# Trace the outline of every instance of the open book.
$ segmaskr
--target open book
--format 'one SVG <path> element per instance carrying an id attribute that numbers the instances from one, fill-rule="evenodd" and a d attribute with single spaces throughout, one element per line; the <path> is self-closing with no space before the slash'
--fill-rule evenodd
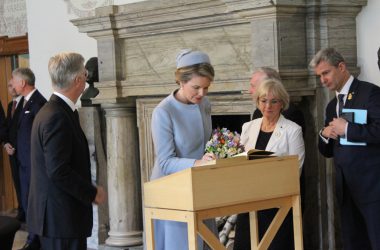
<path id="1" fill-rule="evenodd" d="M 248 160 L 261 159 L 265 158 L 274 157 L 274 152 L 262 150 L 254 149 L 249 149 L 251 150 L 235 155 L 234 157 L 242 156 L 246 156 L 246 157 Z"/>
<path id="2" fill-rule="evenodd" d="M 242 157 L 242 156 L 246 157 L 246 159 L 250 160 L 261 159 L 265 158 L 274 157 L 274 152 L 267 151 L 263 150 L 252 149 L 247 152 L 245 152 L 238 154 L 237 154 L 232 157 Z M 200 165 L 198 166 L 204 166 L 217 164 L 216 163 L 217 160 L 212 160 L 210 161 L 204 162 Z"/>

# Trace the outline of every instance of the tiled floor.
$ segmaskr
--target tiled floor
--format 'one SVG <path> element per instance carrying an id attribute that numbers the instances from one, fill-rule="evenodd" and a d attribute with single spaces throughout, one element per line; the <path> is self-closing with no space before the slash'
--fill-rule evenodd
<path id="1" fill-rule="evenodd" d="M 26 241 L 27 236 L 28 234 L 25 230 L 25 224 L 22 224 L 21 229 L 18 231 L 17 232 L 15 236 L 13 245 L 12 250 L 17 250 L 23 247 Z M 142 250 L 142 247 L 140 246 L 138 247 L 126 248 L 126 250 L 128 249 L 131 250 Z M 2 215 L 4 215 L 14 217 L 15 215 L 15 213 L 11 213 L 7 212 L 9 213 L 0 213 Z M 109 247 L 107 247 L 103 249 L 112 249 Z M 116 248 L 111 248 L 114 249 Z M 92 249 L 87 249 L 90 250 Z M 117 249 L 119 249 L 118 247 Z"/>

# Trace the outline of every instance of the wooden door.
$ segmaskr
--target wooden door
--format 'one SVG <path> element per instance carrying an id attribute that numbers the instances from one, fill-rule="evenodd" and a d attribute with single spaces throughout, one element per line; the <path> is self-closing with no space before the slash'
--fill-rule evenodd
<path id="1" fill-rule="evenodd" d="M 11 78 L 12 70 L 18 67 L 29 67 L 28 44 L 27 35 L 22 37 L 11 38 L 5 37 L 0 37 L 0 97 L 5 113 L 7 109 L 7 104 L 11 101 L 11 97 L 9 96 L 7 86 L 8 82 Z M 0 156 L 0 211 L 10 211 L 18 206 L 16 195 L 14 188 L 8 155 L 6 153 L 3 147 Z"/>

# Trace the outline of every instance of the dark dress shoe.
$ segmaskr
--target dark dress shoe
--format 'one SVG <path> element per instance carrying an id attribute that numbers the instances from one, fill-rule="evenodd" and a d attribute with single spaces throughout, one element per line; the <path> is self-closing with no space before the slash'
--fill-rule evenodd
<path id="1" fill-rule="evenodd" d="M 40 250 L 41 248 L 39 243 L 34 241 L 30 242 L 32 243 L 27 243 L 20 249 L 18 250 Z"/>

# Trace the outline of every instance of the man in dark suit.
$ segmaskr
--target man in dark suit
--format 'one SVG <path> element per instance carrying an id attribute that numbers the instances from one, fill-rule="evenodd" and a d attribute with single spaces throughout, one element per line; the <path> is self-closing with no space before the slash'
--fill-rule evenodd
<path id="1" fill-rule="evenodd" d="M 19 165 L 16 153 L 17 142 L 17 138 L 18 120 L 22 109 L 23 100 L 23 96 L 17 94 L 15 90 L 12 85 L 11 81 L 8 82 L 8 91 L 13 100 L 8 104 L 6 124 L 7 130 L 7 134 L 6 138 L 4 142 L 4 147 L 9 157 L 12 172 L 12 176 L 17 198 L 18 202 L 18 209 L 16 218 L 21 222 L 25 222 L 25 212 L 21 200 L 21 192 L 19 172 Z"/>
<path id="2" fill-rule="evenodd" d="M 348 70 L 344 58 L 335 49 L 327 48 L 320 51 L 316 54 L 310 63 L 323 86 L 336 93 L 336 97 L 331 100 L 326 107 L 325 126 L 320 132 L 319 141 L 319 152 L 327 158 L 333 157 L 336 171 L 336 194 L 340 206 L 343 242 L 344 249 L 380 249 L 380 150 L 380 88 L 373 84 L 359 80 L 353 77 Z M 340 117 L 342 108 L 365 110 L 367 120 L 365 125 L 352 122 Z M 365 146 L 340 144 L 340 138 L 346 138 L 349 142 L 366 143 Z"/>
<path id="3" fill-rule="evenodd" d="M 91 181 L 89 150 L 87 140 L 81 128 L 75 104 L 85 87 L 87 72 L 84 66 L 84 58 L 78 53 L 61 53 L 50 58 L 48 67 L 54 92 L 47 104 L 41 109 L 34 122 L 32 132 L 32 173 L 29 200 L 29 212 L 27 218 L 29 229 L 34 233 L 39 235 L 43 249 L 66 250 L 87 250 L 86 238 L 91 235 L 93 218 L 92 213 L 92 203 L 99 204 L 105 201 L 105 193 L 102 187 L 94 186 Z"/>
<path id="4" fill-rule="evenodd" d="M 17 68 L 12 73 L 12 86 L 15 90 L 17 94 L 23 96 L 24 100 L 22 104 L 23 107 L 18 120 L 17 137 L 17 145 L 16 152 L 19 165 L 20 186 L 22 207 L 23 207 L 27 216 L 28 213 L 27 209 L 28 205 L 28 197 L 30 184 L 31 166 L 31 131 L 33 122 L 35 117 L 41 108 L 47 101 L 35 87 L 35 76 L 31 69 L 27 68 Z M 22 249 L 26 249 L 30 250 L 39 249 L 39 241 L 38 237 L 32 234 L 29 234 L 25 245 Z"/>

